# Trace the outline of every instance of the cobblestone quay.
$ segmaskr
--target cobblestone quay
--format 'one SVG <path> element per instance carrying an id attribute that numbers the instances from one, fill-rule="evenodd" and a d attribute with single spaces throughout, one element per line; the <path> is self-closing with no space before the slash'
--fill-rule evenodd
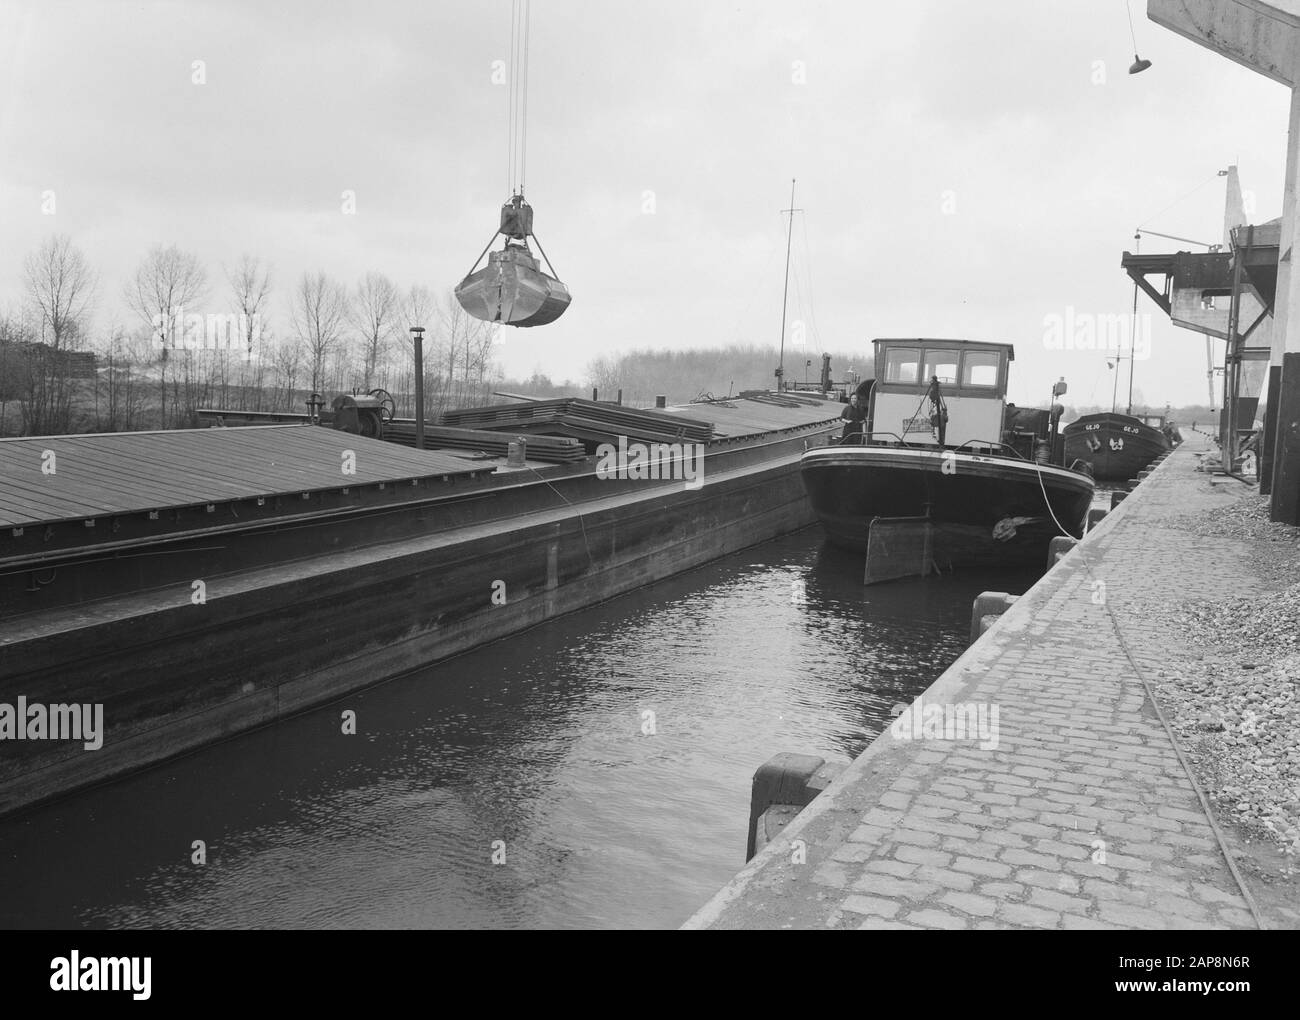
<path id="1" fill-rule="evenodd" d="M 685 925 L 689 928 L 1174 929 L 1259 927 L 1218 839 L 1214 822 L 1147 688 L 1154 674 L 1190 654 L 1183 642 L 1139 610 L 1144 597 L 1163 589 L 1175 597 L 1243 597 L 1255 593 L 1256 582 L 1240 548 L 1161 525 L 1176 516 L 1224 505 L 1234 497 L 1196 471 L 1205 441 L 1195 436 L 1171 456 L 950 668 L 820 796 Z"/>

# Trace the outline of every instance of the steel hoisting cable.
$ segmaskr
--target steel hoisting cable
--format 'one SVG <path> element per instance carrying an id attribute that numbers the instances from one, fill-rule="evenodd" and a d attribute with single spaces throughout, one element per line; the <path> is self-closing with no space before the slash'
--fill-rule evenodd
<path id="1" fill-rule="evenodd" d="M 519 70 L 517 53 L 519 0 L 512 0 L 511 46 L 510 50 L 509 81 L 508 155 L 507 180 L 508 194 L 514 194 L 515 147 L 517 118 L 516 109 L 517 80 Z"/>
<path id="2" fill-rule="evenodd" d="M 1198 185 L 1190 191 L 1184 194 L 1162 209 L 1158 212 L 1148 217 L 1135 229 L 1140 231 L 1148 224 L 1195 194 L 1200 190 L 1220 176 L 1218 170 L 1209 179 Z"/>
<path id="3" fill-rule="evenodd" d="M 520 86 L 522 95 L 521 102 L 522 109 L 520 131 L 520 159 L 519 194 L 524 195 L 527 148 L 528 88 L 530 19 L 530 0 L 521 0 L 523 11 L 523 49 L 522 70 Z"/>
<path id="4" fill-rule="evenodd" d="M 529 0 L 513 0 L 512 13 L 508 108 L 509 112 L 507 157 L 508 169 L 508 190 L 511 195 L 523 195 L 526 164 L 530 11 Z"/>
<path id="5" fill-rule="evenodd" d="M 516 137 L 516 115 L 515 102 L 518 72 L 518 63 L 516 54 L 518 33 L 517 29 L 519 0 L 512 0 L 511 27 L 507 91 L 508 111 L 507 168 L 507 194 L 514 194 L 515 143 Z"/>

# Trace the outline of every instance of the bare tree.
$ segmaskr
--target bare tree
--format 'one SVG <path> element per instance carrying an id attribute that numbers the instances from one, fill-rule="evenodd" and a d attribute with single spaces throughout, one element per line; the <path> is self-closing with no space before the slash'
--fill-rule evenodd
<path id="1" fill-rule="evenodd" d="M 402 296 L 399 328 L 402 338 L 400 345 L 398 391 L 394 394 L 404 414 L 414 415 L 414 345 L 409 330 L 415 326 L 425 326 L 429 331 L 425 337 L 423 355 L 426 408 L 437 408 L 440 402 L 441 382 L 439 343 L 436 334 L 436 324 L 440 315 L 434 295 L 428 287 L 416 283 Z"/>
<path id="2" fill-rule="evenodd" d="M 104 431 L 133 430 L 139 426 L 145 396 L 140 367 L 149 361 L 150 340 L 143 336 L 132 337 L 118 324 L 110 328 L 108 337 L 98 345 L 101 365 L 97 374 L 96 399 L 96 427 Z M 104 397 L 102 411 L 100 405 L 100 394 Z"/>
<path id="3" fill-rule="evenodd" d="M 62 348 L 69 339 L 83 328 L 89 313 L 96 283 L 95 277 L 81 250 L 73 246 L 68 235 L 54 235 L 37 251 L 28 255 L 24 264 L 24 280 L 27 294 L 39 311 L 42 338 L 56 349 Z"/>
<path id="4" fill-rule="evenodd" d="M 226 272 L 226 277 L 232 291 L 236 306 L 243 317 L 241 323 L 247 354 L 252 355 L 260 334 L 261 321 L 271 289 L 270 268 L 263 266 L 260 258 L 244 254 L 236 267 Z"/>
<path id="5" fill-rule="evenodd" d="M 449 368 L 445 394 L 452 406 L 468 406 L 484 402 L 481 384 L 483 366 L 489 354 L 499 326 L 471 317 L 461 306 L 452 293 L 447 293 L 440 309 L 444 360 Z M 477 393 L 474 388 L 476 375 L 480 383 Z"/>
<path id="6" fill-rule="evenodd" d="M 398 328 L 401 315 L 401 302 L 396 288 L 386 275 L 371 272 L 359 282 L 351 309 L 351 319 L 361 338 L 363 368 L 362 389 L 371 390 L 379 366 Z"/>
<path id="7" fill-rule="evenodd" d="M 275 365 L 279 379 L 276 398 L 273 402 L 272 410 L 291 409 L 295 407 L 294 399 L 298 378 L 302 365 L 302 342 L 296 335 L 280 340 L 276 345 L 274 352 Z M 280 397 L 278 391 L 282 385 L 284 397 Z"/>
<path id="8" fill-rule="evenodd" d="M 257 403 L 260 410 L 261 399 L 260 391 L 265 374 L 267 352 L 263 350 L 266 329 L 263 320 L 271 287 L 270 270 L 256 257 L 244 254 L 235 268 L 226 272 L 226 277 L 239 310 L 242 336 L 245 346 L 240 375 L 240 409 L 246 408 L 250 380 L 249 365 L 253 363 L 252 384 L 258 389 Z"/>
<path id="9" fill-rule="evenodd" d="M 402 327 L 408 330 L 414 326 L 431 326 L 436 314 L 436 301 L 429 287 L 417 284 L 412 286 L 404 297 L 402 308 L 402 316 L 406 320 Z"/>
<path id="10" fill-rule="evenodd" d="M 185 324 L 180 318 L 186 314 L 186 306 L 190 306 L 190 315 L 198 314 L 198 306 L 208 291 L 206 273 L 196 255 L 181 251 L 175 244 L 165 248 L 158 244 L 143 258 L 124 294 L 127 305 L 141 317 L 154 339 L 155 346 L 161 348 L 160 368 L 161 419 L 163 428 L 167 428 L 167 370 L 170 345 L 182 346 L 179 341 Z M 187 395 L 190 389 L 190 361 L 183 358 Z"/>
<path id="11" fill-rule="evenodd" d="M 66 431 L 70 423 L 73 386 L 67 354 L 77 346 L 86 329 L 97 280 L 82 251 L 74 246 L 67 235 L 54 235 L 24 260 L 24 290 L 33 310 L 40 345 L 29 346 L 28 388 L 23 407 L 26 431 L 32 435 Z"/>
<path id="12" fill-rule="evenodd" d="M 34 341 L 30 324 L 17 314 L 6 313 L 0 316 L 0 438 L 5 434 L 5 417 L 8 402 L 25 400 L 30 393 L 31 351 Z"/>
<path id="13" fill-rule="evenodd" d="M 320 392 L 325 384 L 327 364 L 331 356 L 339 351 L 348 314 L 348 301 L 345 289 L 321 271 L 313 275 L 305 272 L 294 295 L 292 319 L 297 336 L 305 344 L 311 372 L 311 386 L 313 391 Z"/>
<path id="14" fill-rule="evenodd" d="M 587 364 L 587 374 L 590 385 L 600 393 L 605 393 L 605 399 L 610 399 L 622 379 L 623 373 L 622 359 L 600 356 Z"/>

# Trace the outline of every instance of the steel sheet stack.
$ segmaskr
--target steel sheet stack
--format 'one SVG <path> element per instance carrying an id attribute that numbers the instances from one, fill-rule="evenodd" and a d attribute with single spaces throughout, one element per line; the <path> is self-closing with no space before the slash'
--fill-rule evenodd
<path id="1" fill-rule="evenodd" d="M 441 417 L 442 425 L 510 432 L 572 436 L 583 441 L 590 447 L 624 436 L 630 441 L 653 443 L 693 442 L 706 443 L 712 439 L 714 431 L 711 423 L 660 411 L 634 408 L 576 398 L 559 398 L 447 411 Z"/>
<path id="2" fill-rule="evenodd" d="M 480 452 L 499 457 L 507 456 L 509 442 L 516 440 L 516 435 L 501 432 L 425 425 L 425 449 L 453 449 Z M 582 459 L 586 452 L 583 446 L 576 438 L 535 435 L 521 435 L 526 441 L 526 457 L 531 460 L 559 463 L 571 463 Z M 411 419 L 395 419 L 385 424 L 383 438 L 387 441 L 413 447 L 415 443 L 415 421 Z"/>

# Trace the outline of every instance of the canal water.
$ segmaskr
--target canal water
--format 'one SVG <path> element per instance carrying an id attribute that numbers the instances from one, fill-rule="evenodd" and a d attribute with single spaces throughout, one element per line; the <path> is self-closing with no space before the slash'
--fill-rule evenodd
<path id="1" fill-rule="evenodd" d="M 799 751 L 847 762 L 887 725 L 892 705 L 912 700 L 965 649 L 972 598 L 982 590 L 1025 591 L 1036 573 L 948 575 L 862 587 L 862 558 L 823 545 L 821 530 L 811 527 L 292 719 L 0 823 L 0 927 L 672 927 L 681 924 L 743 865 L 750 781 L 755 768 L 778 751 Z M 344 734 L 344 711 L 355 713 L 356 735 Z"/>

